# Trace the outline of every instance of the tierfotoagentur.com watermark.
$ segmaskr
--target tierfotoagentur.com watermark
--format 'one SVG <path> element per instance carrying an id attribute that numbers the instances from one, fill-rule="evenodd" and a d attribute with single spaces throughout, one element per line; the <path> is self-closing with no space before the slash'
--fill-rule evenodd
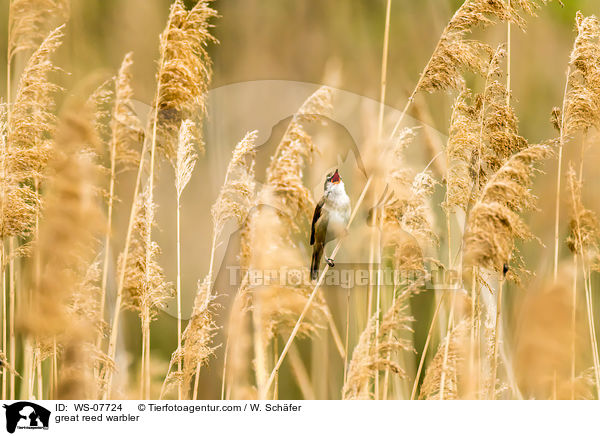
<path id="1" fill-rule="evenodd" d="M 347 289 L 377 285 L 398 287 L 406 286 L 419 281 L 424 284 L 424 289 L 451 290 L 457 290 L 462 289 L 462 283 L 460 273 L 454 270 L 439 269 L 430 271 L 381 268 L 377 265 L 349 265 L 339 264 L 326 272 L 323 282 L 324 286 L 332 286 Z M 312 286 L 315 282 L 311 280 L 309 268 L 305 267 L 283 267 L 276 269 L 265 269 L 243 268 L 239 266 L 227 266 L 229 285 L 238 287 L 245 279 L 250 289 L 265 286 L 284 286 L 289 287 Z"/>

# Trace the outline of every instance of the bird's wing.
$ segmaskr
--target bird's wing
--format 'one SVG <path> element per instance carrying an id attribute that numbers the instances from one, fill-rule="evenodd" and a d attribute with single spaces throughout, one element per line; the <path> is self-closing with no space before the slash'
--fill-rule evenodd
<path id="1" fill-rule="evenodd" d="M 321 215 L 322 208 L 326 199 L 323 196 L 316 206 L 313 216 L 311 228 L 311 232 L 310 245 L 313 245 L 315 241 L 315 229 L 316 223 L 320 217 Z"/>

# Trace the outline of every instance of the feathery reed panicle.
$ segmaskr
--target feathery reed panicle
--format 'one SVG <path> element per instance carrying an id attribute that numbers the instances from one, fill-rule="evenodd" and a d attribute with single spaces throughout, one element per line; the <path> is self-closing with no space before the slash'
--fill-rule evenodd
<path id="1" fill-rule="evenodd" d="M 181 0 L 176 0 L 171 7 L 168 23 L 160 38 L 160 57 L 159 61 L 157 97 L 153 103 L 153 118 L 149 121 L 156 126 L 158 143 L 168 159 L 172 161 L 176 159 L 177 132 L 183 120 L 192 119 L 197 127 L 193 133 L 198 144 L 202 145 L 201 118 L 206 112 L 205 98 L 212 72 L 211 61 L 207 51 L 208 44 L 218 42 L 210 33 L 211 26 L 210 20 L 217 16 L 217 12 L 209 6 L 209 0 L 199 0 L 192 9 L 188 11 Z"/>
<path id="2" fill-rule="evenodd" d="M 536 11 L 542 6 L 540 5 L 545 5 L 551 2 L 553 0 L 510 0 L 510 5 L 516 9 L 520 9 L 526 13 L 532 16 L 536 16 Z M 564 6 L 561 0 L 557 0 L 560 6 Z"/>
<path id="3" fill-rule="evenodd" d="M 198 377 L 200 368 L 206 364 L 218 346 L 212 343 L 218 329 L 214 321 L 214 315 L 218 306 L 215 302 L 216 298 L 212 290 L 212 279 L 207 276 L 202 282 L 198 282 L 198 287 L 194 303 L 192 316 L 183 334 L 183 341 L 182 348 L 174 353 L 171 364 L 176 360 L 182 360 L 182 374 L 175 374 L 182 379 L 184 388 L 184 398 L 190 398 L 189 392 L 191 388 L 191 381 L 194 376 Z"/>
<path id="4" fill-rule="evenodd" d="M 155 227 L 155 205 L 149 201 L 148 188 L 137 199 L 137 208 L 138 212 L 134 225 L 135 232 L 131 248 L 131 255 L 128 259 L 125 288 L 128 298 L 127 307 L 139 313 L 142 322 L 147 328 L 155 317 L 159 309 L 163 308 L 167 299 L 172 296 L 172 285 L 167 282 L 162 268 L 158 263 L 157 258 L 160 253 L 160 248 L 156 242 L 151 240 L 149 245 L 146 232 L 149 226 Z"/>
<path id="5" fill-rule="evenodd" d="M 382 219 L 383 231 L 383 240 L 384 246 L 393 247 L 394 251 L 393 259 L 396 267 L 407 271 L 424 271 L 425 254 L 423 248 L 438 244 L 438 238 L 433 229 L 433 215 L 428 203 L 433 193 L 436 182 L 429 171 L 426 170 L 417 174 L 409 185 L 406 193 L 390 198 L 384 206 Z"/>
<path id="6" fill-rule="evenodd" d="M 108 185 L 106 223 L 104 242 L 104 253 L 101 278 L 100 303 L 100 316 L 104 320 L 105 301 L 108 282 L 109 264 L 111 251 L 110 246 L 113 229 L 113 215 L 114 205 L 117 198 L 115 193 L 117 176 L 120 171 L 124 171 L 138 164 L 141 158 L 140 154 L 136 149 L 144 138 L 144 134 L 141 123 L 134 111 L 132 99 L 133 95 L 131 70 L 133 63 L 133 53 L 127 53 L 124 58 L 117 74 L 110 82 L 100 87 L 90 98 L 96 114 L 96 128 L 101 137 L 106 137 L 106 147 L 108 151 L 110 164 Z M 101 344 L 106 332 L 100 331 L 98 337 L 98 344 Z M 114 87 L 114 92 L 107 85 Z"/>
<path id="7" fill-rule="evenodd" d="M 48 24 L 54 21 L 63 21 L 68 18 L 69 10 L 69 0 L 9 0 L 9 10 L 8 51 L 7 58 L 10 62 L 18 52 L 36 49 L 45 35 Z"/>
<path id="8" fill-rule="evenodd" d="M 13 169 L 14 162 L 17 158 L 17 153 L 12 151 L 8 147 L 8 129 L 6 105 L 1 103 L 0 108 L 0 144 L 2 152 L 2 161 L 0 179 L 2 186 L 2 197 L 0 200 L 1 207 L 0 226 L 0 235 L 3 239 L 8 236 L 27 236 L 31 231 L 34 223 L 36 210 L 39 206 L 39 196 L 29 186 L 22 183 L 27 180 L 28 172 L 18 172 Z"/>
<path id="9" fill-rule="evenodd" d="M 579 254 L 583 253 L 588 257 L 587 260 L 593 260 L 598 253 L 600 248 L 600 225 L 597 217 L 594 212 L 586 208 L 583 203 L 581 196 L 582 183 L 578 180 L 578 176 L 571 164 L 567 173 L 567 184 L 571 209 L 571 218 L 569 224 L 570 233 L 567 239 L 567 245 L 571 252 L 575 254 Z"/>
<path id="10" fill-rule="evenodd" d="M 480 125 L 479 121 L 480 109 L 470 102 L 471 96 L 468 91 L 462 91 L 456 99 L 453 107 L 448 141 L 446 148 L 446 155 L 448 166 L 446 181 L 446 196 L 443 206 L 448 214 L 459 209 L 466 211 L 472 199 L 472 189 L 475 183 L 474 165 L 477 144 L 479 140 L 480 130 Z"/>
<path id="11" fill-rule="evenodd" d="M 110 106 L 115 94 L 113 87 L 114 83 L 114 77 L 101 83 L 88 97 L 84 105 L 86 110 L 93 113 L 93 125 L 99 140 L 103 143 L 109 143 L 110 131 L 111 113 Z"/>
<path id="12" fill-rule="evenodd" d="M 37 50 L 31 56 L 21 76 L 15 100 L 11 108 L 9 124 L 9 147 L 19 151 L 19 158 L 15 157 L 14 167 L 16 171 L 31 171 L 30 177 L 38 175 L 43 169 L 50 155 L 51 137 L 55 128 L 55 118 L 53 111 L 55 104 L 53 96 L 60 88 L 48 79 L 51 73 L 61 70 L 52 63 L 50 57 L 62 43 L 64 25 L 52 31 L 45 39 Z"/>
<path id="13" fill-rule="evenodd" d="M 564 124 L 562 134 L 567 137 L 578 131 L 585 131 L 591 127 L 600 125 L 600 23 L 594 15 L 585 17 L 579 11 L 576 16 L 577 34 L 570 57 L 570 73 L 568 79 L 568 90 L 565 104 Z"/>
<path id="14" fill-rule="evenodd" d="M 381 215 L 382 241 L 384 247 L 392 247 L 394 251 L 394 261 L 399 268 L 422 270 L 422 253 L 416 242 L 410 234 L 411 229 L 406 227 L 406 222 L 411 221 L 410 212 L 411 206 L 416 206 L 411 184 L 412 177 L 411 170 L 407 168 L 402 153 L 414 139 L 415 135 L 414 129 L 406 128 L 398 133 L 397 138 L 385 152 L 385 158 L 381 159 L 381 154 L 374 150 L 373 161 L 373 170 L 382 172 L 385 180 L 390 190 L 385 190 L 380 203 L 377 207 Z M 376 211 L 376 207 L 370 210 L 369 221 L 373 220 L 372 214 Z"/>
<path id="15" fill-rule="evenodd" d="M 195 138 L 193 135 L 194 129 L 194 123 L 190 120 L 186 120 L 181 123 L 179 134 L 178 145 L 176 150 L 175 171 L 175 186 L 178 200 L 180 199 L 183 191 L 189 182 L 191 178 L 194 167 L 197 160 L 197 155 L 194 148 Z"/>
<path id="16" fill-rule="evenodd" d="M 444 380 L 443 399 L 459 399 L 461 396 L 460 387 L 463 382 L 464 377 L 469 375 L 464 373 L 464 358 L 467 354 L 467 346 L 470 324 L 469 319 L 463 319 L 452 328 L 440 344 L 437 351 L 427 369 L 421 388 L 420 395 L 420 399 L 432 400 L 441 398 L 442 377 Z"/>
<path id="17" fill-rule="evenodd" d="M 210 60 L 205 47 L 213 39 L 208 30 L 210 26 L 208 22 L 216 13 L 205 0 L 201 0 L 188 12 L 181 0 L 176 0 L 171 7 L 167 26 L 161 35 L 159 47 L 160 55 L 156 91 L 149 120 L 152 132 L 149 149 L 150 157 L 148 184 L 145 193 L 145 201 L 153 210 L 154 206 L 154 186 L 157 146 L 162 149 L 167 159 L 175 166 L 177 157 L 175 141 L 183 120 L 195 119 L 199 122 L 205 111 L 204 99 L 211 73 Z M 150 336 L 148 307 L 144 307 L 142 317 L 144 336 L 142 379 L 142 391 L 148 399 L 150 388 Z M 144 234 L 146 247 L 152 246 L 152 221 L 146 220 Z M 131 220 L 123 256 L 124 263 L 130 262 L 128 250 L 132 226 Z M 146 269 L 144 282 L 152 282 L 152 270 Z M 147 250 L 145 263 L 149 265 L 153 263 L 151 250 Z M 191 135 L 201 143 L 201 129 Z M 114 332 L 109 347 L 112 355 L 115 344 Z M 139 176 L 143 168 L 139 165 L 136 192 L 140 183 Z M 115 317 L 114 325 L 119 320 Z M 109 375 L 108 387 L 111 384 Z M 121 290 L 120 285 L 117 294 Z"/>
<path id="18" fill-rule="evenodd" d="M 110 120 L 111 141 L 109 145 L 109 150 L 111 162 L 117 167 L 111 171 L 116 174 L 120 170 L 125 170 L 134 167 L 139 163 L 140 155 L 136 149 L 140 144 L 144 137 L 143 127 L 133 108 L 133 102 L 132 75 L 131 71 L 133 64 L 133 53 L 129 52 L 125 56 L 122 62 L 117 75 L 114 79 L 115 95 L 112 110 L 112 116 Z"/>
<path id="19" fill-rule="evenodd" d="M 389 308 L 383 316 L 377 333 L 376 322 L 379 317 L 379 313 L 375 313 L 369 320 L 366 327 L 361 334 L 352 355 L 346 380 L 342 390 L 342 396 L 343 400 L 360 399 L 371 399 L 368 387 L 377 372 L 387 370 L 401 378 L 407 377 L 405 371 L 394 358 L 396 353 L 414 351 L 410 341 L 406 340 L 402 335 L 407 332 L 412 332 L 411 324 L 414 320 L 408 313 L 409 298 L 413 293 L 411 287 L 400 293 L 394 300 Z"/>
<path id="20" fill-rule="evenodd" d="M 528 144 L 526 140 L 518 134 L 518 120 L 507 98 L 510 92 L 506 89 L 506 85 L 502 79 L 503 75 L 501 63 L 506 54 L 505 48 L 502 44 L 496 50 L 489 64 L 486 79 L 486 87 L 481 97 L 480 134 L 478 151 L 481 160 L 477 166 L 479 170 L 477 192 L 486 182 L 491 174 L 495 173 L 506 160 L 517 152 L 526 148 Z"/>
<path id="21" fill-rule="evenodd" d="M 465 238 L 465 262 L 468 267 L 476 266 L 502 273 L 504 266 L 511 264 L 511 256 L 515 249 L 514 245 L 515 239 L 527 240 L 534 237 L 519 215 L 523 210 L 535 208 L 535 197 L 530 191 L 534 167 L 536 162 L 547 157 L 552 153 L 547 145 L 533 145 L 514 155 L 491 176 L 482 191 L 469 216 Z M 509 269 L 508 276 L 517 279 L 516 271 L 520 269 L 518 264 Z"/>
<path id="22" fill-rule="evenodd" d="M 217 199 L 211 210 L 213 222 L 214 230 L 217 235 L 221 234 L 224 224 L 230 219 L 236 219 L 240 226 L 244 223 L 256 201 L 256 186 L 254 171 L 255 147 L 255 141 L 257 137 L 257 131 L 252 131 L 247 133 L 241 141 L 235 147 L 232 158 L 229 163 L 226 172 L 225 181 Z"/>

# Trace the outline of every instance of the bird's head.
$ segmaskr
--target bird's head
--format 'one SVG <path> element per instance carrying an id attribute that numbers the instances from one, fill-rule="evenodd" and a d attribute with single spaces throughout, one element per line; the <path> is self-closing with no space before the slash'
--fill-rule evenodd
<path id="1" fill-rule="evenodd" d="M 336 185 L 340 183 L 341 183 L 342 180 L 340 175 L 339 174 L 338 170 L 337 168 L 334 172 L 330 173 L 327 175 L 324 187 L 326 191 L 328 187 L 332 185 Z"/>

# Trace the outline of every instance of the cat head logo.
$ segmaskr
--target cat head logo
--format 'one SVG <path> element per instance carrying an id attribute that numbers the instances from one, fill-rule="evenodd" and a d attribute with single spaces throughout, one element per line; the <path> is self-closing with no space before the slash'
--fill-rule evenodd
<path id="1" fill-rule="evenodd" d="M 45 408 L 34 403 L 25 401 L 21 401 L 8 405 L 4 405 L 6 416 L 6 428 L 9 433 L 14 433 L 16 429 L 48 429 L 51 412 Z"/>

